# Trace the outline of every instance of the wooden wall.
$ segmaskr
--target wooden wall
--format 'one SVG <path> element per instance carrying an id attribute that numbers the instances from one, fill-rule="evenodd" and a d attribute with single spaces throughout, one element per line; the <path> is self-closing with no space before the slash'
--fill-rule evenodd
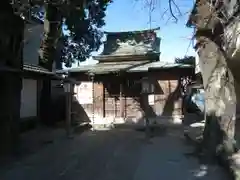
<path id="1" fill-rule="evenodd" d="M 165 116 L 169 116 L 182 115 L 182 107 L 181 109 L 182 104 L 182 100 L 180 90 L 180 85 L 178 80 L 159 80 L 158 82 L 159 86 L 162 90 L 162 93 L 157 93 L 155 96 L 155 103 L 154 108 L 155 112 L 159 115 Z"/>
<path id="2" fill-rule="evenodd" d="M 100 82 L 94 82 L 94 91 L 91 92 L 94 93 L 93 104 L 80 104 L 75 101 L 75 110 L 78 109 L 78 119 L 81 121 L 90 121 L 90 119 L 96 123 L 100 121 L 105 118 L 106 119 L 123 118 L 127 120 L 135 119 L 135 121 L 143 118 L 145 114 L 149 117 L 174 116 L 178 115 L 179 116 L 183 115 L 181 111 L 182 102 L 180 91 L 179 76 L 175 76 L 168 80 L 151 80 L 154 85 L 154 105 L 147 105 L 148 97 L 141 94 L 141 84 L 137 84 L 133 85 L 126 80 L 123 81 L 115 79 L 110 79 Z M 120 83 L 121 81 L 124 85 L 122 89 L 122 96 L 120 96 Z M 122 112 L 121 109 L 121 103 L 122 101 Z"/>
<path id="3" fill-rule="evenodd" d="M 98 117 L 103 117 L 103 112 L 104 114 L 103 107 L 103 97 L 104 99 L 103 90 L 103 84 L 101 83 L 94 83 L 93 85 L 94 91 L 92 88 L 88 90 L 90 92 L 87 92 L 86 96 L 90 94 L 91 95 L 93 95 L 93 103 L 85 104 L 80 104 L 82 103 L 77 100 L 77 92 L 74 93 L 76 93 L 74 97 L 73 96 L 73 101 L 72 110 L 74 118 L 78 120 L 77 121 L 85 122 L 89 122 L 97 116 Z M 76 86 L 80 86 L 80 84 L 78 85 L 74 85 Z M 90 83 L 91 83 L 91 81 L 87 81 Z"/>

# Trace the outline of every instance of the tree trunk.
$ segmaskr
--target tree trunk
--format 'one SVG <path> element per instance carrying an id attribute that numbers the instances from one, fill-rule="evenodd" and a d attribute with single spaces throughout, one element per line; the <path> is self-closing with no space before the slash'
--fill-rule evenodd
<path id="1" fill-rule="evenodd" d="M 14 152 L 17 152 L 19 148 L 20 143 L 19 134 L 19 126 L 20 112 L 21 88 L 22 79 L 17 75 L 19 74 L 10 73 L 8 74 L 2 74 L 0 75 L 1 85 L 2 83 L 1 92 L 1 105 L 2 103 L 1 109 L 0 120 L 1 118 L 0 133 L 0 140 L 1 144 L 0 153 L 3 154 Z"/>
<path id="2" fill-rule="evenodd" d="M 44 30 L 44 35 L 40 49 L 39 61 L 39 65 L 49 70 L 50 71 L 52 71 L 54 59 L 55 58 L 56 46 L 58 40 L 60 35 L 61 29 L 61 15 L 59 10 L 57 6 L 53 4 L 49 3 L 45 5 L 45 9 Z M 51 80 L 47 78 L 43 80 L 41 93 L 40 102 L 40 117 L 43 124 L 49 125 L 53 125 L 53 120 L 51 116 Z"/>
<path id="3" fill-rule="evenodd" d="M 18 71 L 22 71 L 23 34 L 24 28 L 24 24 L 21 18 L 13 14 L 11 5 L 7 1 L 3 1 L 0 10 L 1 24 L 5 24 L 0 28 L 0 39 L 1 43 L 0 48 L 0 54 L 1 58 L 0 62 L 0 66 L 3 66 L 17 70 L 15 73 L 10 71 L 8 72 L 0 72 L 0 80 L 1 84 L 0 93 L 1 104 L 0 119 L 0 154 L 7 154 L 13 152 L 18 152 L 20 140 L 19 135 L 19 127 L 21 98 L 22 80 Z"/>
<path id="4" fill-rule="evenodd" d="M 236 106 L 237 102 L 233 76 L 231 71 L 228 66 L 226 58 L 222 52 L 216 44 L 207 38 L 203 37 L 198 37 L 198 41 L 202 42 L 198 49 L 201 71 L 202 69 L 203 82 L 205 90 L 206 106 L 206 121 L 204 133 L 203 138 L 203 144 L 204 148 L 207 152 L 208 158 L 213 157 L 217 155 L 222 155 L 227 156 L 231 155 L 234 151 L 234 136 L 235 130 L 236 110 Z"/>

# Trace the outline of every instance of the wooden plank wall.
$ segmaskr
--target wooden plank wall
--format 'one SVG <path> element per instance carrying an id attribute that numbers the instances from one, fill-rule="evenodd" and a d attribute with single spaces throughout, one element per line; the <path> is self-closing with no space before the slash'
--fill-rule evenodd
<path id="1" fill-rule="evenodd" d="M 147 107 L 148 108 L 149 116 L 169 116 L 182 115 L 181 108 L 182 104 L 181 101 L 180 93 L 177 88 L 179 88 L 177 79 L 173 80 L 157 80 L 155 84 L 154 83 L 155 89 L 155 93 L 154 98 L 155 104 Z M 111 95 L 106 87 L 106 84 L 100 83 L 94 83 L 94 104 L 81 105 L 82 109 L 86 112 L 78 112 L 82 114 L 78 117 L 81 119 L 86 119 L 86 115 L 91 119 L 94 111 L 94 117 L 107 118 L 121 117 L 120 104 L 120 95 L 116 93 Z M 135 91 L 135 93 L 130 95 L 124 93 L 122 98 L 123 98 L 122 102 L 124 103 L 123 108 L 124 113 L 123 114 L 125 119 L 132 119 L 130 118 L 141 119 L 144 115 L 147 109 L 144 109 L 143 99 L 141 93 Z M 117 87 L 115 83 L 116 88 Z"/>
<path id="2" fill-rule="evenodd" d="M 182 103 L 182 99 L 180 94 L 178 80 L 160 80 L 158 81 L 159 87 L 160 89 L 161 87 L 162 93 L 156 93 L 155 96 L 155 103 L 154 108 L 157 115 L 164 116 L 169 116 L 182 115 L 181 109 Z"/>
<path id="3" fill-rule="evenodd" d="M 105 96 L 104 100 L 105 106 L 105 117 L 120 117 L 120 95 L 118 94 L 110 94 L 105 86 L 104 90 Z M 119 86 L 120 88 L 120 85 Z"/>
<path id="4" fill-rule="evenodd" d="M 73 103 L 72 110 L 74 114 L 74 119 L 76 119 L 76 121 L 83 122 L 90 122 L 90 119 L 92 119 L 94 115 L 94 117 L 103 117 L 103 84 L 101 83 L 94 83 L 93 85 L 94 89 L 95 90 L 88 93 L 94 93 L 93 104 L 79 104 L 79 102 L 75 100 Z"/>

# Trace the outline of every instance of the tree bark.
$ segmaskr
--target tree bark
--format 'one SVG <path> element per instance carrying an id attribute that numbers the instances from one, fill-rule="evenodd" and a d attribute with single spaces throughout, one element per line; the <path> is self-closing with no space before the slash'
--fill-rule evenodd
<path id="1" fill-rule="evenodd" d="M 204 37 L 199 37 L 197 41 L 201 40 L 202 44 L 198 49 L 198 53 L 200 58 L 200 67 L 202 71 L 206 102 L 205 106 L 206 114 L 206 121 L 205 128 L 203 136 L 203 146 L 207 151 L 208 158 L 213 157 L 217 155 L 230 156 L 234 151 L 234 136 L 235 132 L 236 110 L 237 101 L 236 99 L 235 84 L 233 76 L 231 71 L 228 66 L 226 57 L 218 45 L 213 42 L 209 39 Z"/>
<path id="2" fill-rule="evenodd" d="M 56 52 L 56 48 L 57 42 L 60 36 L 62 22 L 61 21 L 61 16 L 60 12 L 58 8 L 55 4 L 51 4 L 50 2 L 47 4 L 45 4 L 45 8 L 44 31 L 44 35 L 40 49 L 39 61 L 39 65 L 49 70 L 50 71 L 52 71 L 52 68 Z M 47 78 L 43 80 L 41 93 L 40 102 L 40 117 L 43 124 L 49 125 L 53 125 L 53 120 L 51 116 L 51 80 Z"/>
<path id="3" fill-rule="evenodd" d="M 9 73 L 10 74 L 2 74 L 0 75 L 1 85 L 2 83 L 1 92 L 1 104 L 2 104 L 0 117 L 1 121 L 0 130 L 0 140 L 1 144 L 0 153 L 3 154 L 7 154 L 13 152 L 18 152 L 20 143 L 19 131 L 20 109 L 21 91 L 22 85 L 22 81 L 21 77 L 18 76 L 18 74 Z"/>
<path id="4" fill-rule="evenodd" d="M 0 80 L 1 84 L 0 93 L 1 104 L 0 119 L 0 154 L 4 155 L 13 152 L 18 152 L 20 142 L 19 131 L 20 111 L 21 99 L 22 79 L 19 73 L 22 69 L 23 35 L 24 28 L 24 24 L 21 18 L 13 14 L 12 6 L 7 2 L 3 1 L 1 5 L 0 12 L 0 17 L 1 24 L 5 25 L 1 27 L 0 34 L 1 34 L 0 39 L 1 43 L 0 48 L 0 54 L 1 58 L 0 62 L 0 66 L 4 66 L 16 70 L 16 72 L 0 72 Z"/>

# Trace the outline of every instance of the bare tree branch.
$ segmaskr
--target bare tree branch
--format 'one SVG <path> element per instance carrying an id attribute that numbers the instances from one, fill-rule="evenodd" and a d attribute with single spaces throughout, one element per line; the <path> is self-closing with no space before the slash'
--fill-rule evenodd
<path id="1" fill-rule="evenodd" d="M 172 8 L 172 1 L 174 0 L 169 0 L 168 3 L 171 16 L 174 18 L 176 23 L 177 23 L 178 19 L 174 14 Z"/>
<path id="2" fill-rule="evenodd" d="M 176 2 L 174 1 L 176 0 L 168 0 L 167 3 L 168 3 L 168 7 L 165 9 L 164 10 L 164 11 L 161 16 L 161 19 L 163 19 L 163 18 L 167 13 L 168 11 L 170 14 L 170 18 L 169 16 L 168 21 L 172 18 L 173 18 L 175 23 L 179 22 L 178 21 L 178 16 L 183 16 L 183 14 L 180 9 Z M 149 19 L 149 21 L 152 21 L 152 16 L 153 11 L 157 9 L 156 8 L 157 2 L 161 2 L 165 0 L 135 0 L 135 2 L 140 2 L 140 1 L 145 3 L 145 8 L 148 8 L 149 10 L 149 16 L 150 16 Z M 177 13 L 175 12 L 176 10 L 177 12 Z"/>
<path id="3" fill-rule="evenodd" d="M 171 2 L 177 10 L 180 16 L 182 16 L 182 13 L 179 7 L 176 3 L 175 0 L 168 0 L 171 1 Z"/>

